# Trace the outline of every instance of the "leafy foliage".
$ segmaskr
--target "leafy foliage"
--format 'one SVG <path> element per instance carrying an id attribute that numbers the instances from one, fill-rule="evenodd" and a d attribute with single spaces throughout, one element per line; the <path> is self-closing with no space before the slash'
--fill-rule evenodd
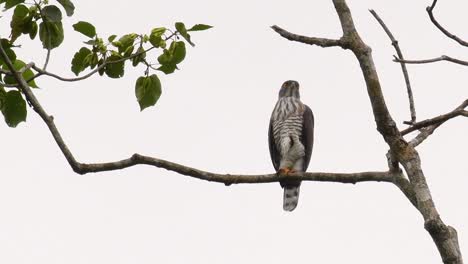
<path id="1" fill-rule="evenodd" d="M 123 77 L 124 73 L 124 65 L 125 61 L 122 60 L 123 57 L 118 54 L 114 54 L 109 57 L 107 61 L 110 63 L 105 67 L 105 72 L 108 77 L 113 78 L 118 78 Z"/>
<path id="2" fill-rule="evenodd" d="M 64 39 L 64 35 L 62 23 L 60 22 L 55 22 L 43 21 L 39 26 L 39 37 L 45 49 L 52 49 L 58 47 L 62 43 Z"/>
<path id="3" fill-rule="evenodd" d="M 74 56 L 72 60 L 72 67 L 71 69 L 74 74 L 77 75 L 89 66 L 89 62 L 86 60 L 88 56 L 92 54 L 91 50 L 85 47 L 82 47 Z"/>
<path id="4" fill-rule="evenodd" d="M 6 10 L 11 8 L 21 3 L 25 2 L 25 0 L 8 0 L 4 1 L 5 3 L 5 8 Z"/>
<path id="5" fill-rule="evenodd" d="M 191 41 L 191 37 L 188 33 L 184 23 L 180 22 L 176 22 L 175 25 L 175 26 L 177 30 L 180 34 L 187 42 L 193 46 L 195 46 L 195 44 Z"/>
<path id="6" fill-rule="evenodd" d="M 53 5 L 49 5 L 44 7 L 43 6 L 42 12 L 44 19 L 50 22 L 61 22 L 62 18 L 62 14 L 60 10 L 57 6 Z"/>
<path id="7" fill-rule="evenodd" d="M 57 0 L 62 6 L 65 9 L 67 16 L 72 16 L 74 13 L 75 6 L 74 5 L 70 0 Z"/>
<path id="8" fill-rule="evenodd" d="M 130 60 L 133 67 L 143 66 L 144 74 L 136 80 L 135 89 L 135 94 L 141 110 L 156 104 L 161 94 L 161 83 L 156 72 L 162 72 L 167 75 L 175 72 L 186 57 L 187 50 L 186 43 L 194 46 L 189 32 L 200 31 L 210 29 L 211 25 L 197 24 L 187 29 L 184 23 L 180 22 L 174 24 L 175 29 L 164 27 L 155 27 L 148 33 L 130 33 L 119 36 L 111 35 L 106 38 L 101 38 L 92 22 L 80 21 L 72 25 L 73 29 L 86 37 L 84 44 L 74 55 L 71 61 L 71 71 L 77 76 L 88 69 L 93 70 L 89 75 L 96 73 L 113 78 L 120 78 L 124 76 L 125 70 L 125 62 Z M 48 52 L 61 46 L 65 38 L 62 20 L 64 19 L 63 10 L 67 16 L 72 16 L 76 8 L 71 0 L 41 0 L 30 2 L 22 0 L 0 0 L 0 6 L 4 4 L 4 11 L 13 9 L 10 22 L 11 33 L 9 39 L 1 39 L 0 43 L 8 58 L 12 63 L 15 71 L 21 71 L 23 77 L 28 83 L 30 87 L 36 88 L 35 78 L 41 75 L 33 72 L 23 61 L 17 58 L 14 48 L 22 47 L 17 43 L 23 34 L 34 40 L 38 34 L 43 47 Z M 0 55 L 0 67 L 5 71 L 0 76 L 0 108 L 8 125 L 15 128 L 19 123 L 26 120 L 26 104 L 23 98 L 22 89 L 18 85 L 14 75 L 10 73 L 6 63 Z M 156 50 L 156 55 L 149 53 Z"/>
<path id="9" fill-rule="evenodd" d="M 6 93 L 5 94 L 3 90 L 3 98 L 1 106 L 2 106 L 1 110 L 4 116 L 5 121 L 9 127 L 15 127 L 21 122 L 25 121 L 27 116 L 26 103 L 19 91 L 12 90 Z"/>
<path id="10" fill-rule="evenodd" d="M 92 38 L 96 36 L 96 30 L 94 26 L 91 23 L 83 21 L 79 21 L 79 22 L 73 25 L 74 30 L 81 33 L 90 38 Z"/>
<path id="11" fill-rule="evenodd" d="M 154 74 L 150 76 L 143 76 L 138 78 L 136 82 L 135 89 L 135 94 L 137 99 L 140 106 L 140 110 L 142 111 L 147 107 L 155 105 L 161 94 L 161 84 L 159 78 Z"/>
<path id="12" fill-rule="evenodd" d="M 19 70 L 23 69 L 26 65 L 27 64 L 17 58 L 13 63 L 13 68 L 14 66 L 15 70 Z M 4 83 L 9 85 L 13 85 L 17 83 L 15 78 L 11 75 L 8 75 L 4 77 Z M 27 80 L 31 79 L 34 75 L 34 74 L 31 69 L 28 69 L 24 71 L 22 75 L 25 80 Z M 31 87 L 36 88 L 38 87 L 33 79 L 27 83 L 31 86 Z M 9 69 L 4 65 L 3 68 L 5 69 Z"/>
<path id="13" fill-rule="evenodd" d="M 186 31 L 199 31 L 206 30 L 212 28 L 212 26 L 203 24 L 197 24 L 195 25 Z"/>

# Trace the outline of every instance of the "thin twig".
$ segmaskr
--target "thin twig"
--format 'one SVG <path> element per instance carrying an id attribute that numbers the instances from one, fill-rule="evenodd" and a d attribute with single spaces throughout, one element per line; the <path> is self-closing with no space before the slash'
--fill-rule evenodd
<path id="1" fill-rule="evenodd" d="M 433 14 L 433 11 L 437 3 L 437 0 L 434 0 L 432 4 L 432 5 L 427 7 L 426 10 L 428 13 L 430 19 L 435 26 L 444 34 L 448 37 L 454 40 L 460 44 L 460 45 L 468 47 L 468 42 L 465 41 L 455 35 L 451 33 L 443 27 L 438 22 L 435 18 Z"/>
<path id="2" fill-rule="evenodd" d="M 82 76 L 73 78 L 69 78 L 63 77 L 58 75 L 44 70 L 34 65 L 32 68 L 36 71 L 38 72 L 35 76 L 25 81 L 29 82 L 34 79 L 43 75 L 46 75 L 57 79 L 63 81 L 69 82 L 73 82 L 83 80 L 88 78 L 95 74 L 108 65 L 111 64 L 117 63 L 131 59 L 142 54 L 150 51 L 156 47 L 151 47 L 143 51 L 135 53 L 128 57 L 122 58 L 114 61 L 110 61 L 106 60 L 104 63 L 100 65 L 95 69 L 87 74 Z"/>
<path id="3" fill-rule="evenodd" d="M 408 64 L 424 64 L 438 62 L 443 61 L 447 61 L 465 66 L 468 66 L 468 61 L 466 61 L 454 58 L 446 55 L 442 55 L 442 56 L 436 58 L 419 60 L 403 60 L 396 57 L 394 57 L 394 61 L 396 62 Z"/>
<path id="4" fill-rule="evenodd" d="M 467 98 L 464 102 L 452 111 L 446 114 L 441 115 L 433 118 L 428 119 L 415 123 L 410 127 L 403 130 L 401 132 L 402 135 L 405 135 L 414 131 L 422 128 L 427 127 L 434 125 L 439 125 L 455 117 L 460 116 L 464 116 L 464 110 L 468 105 L 468 100 Z M 436 126 L 434 129 L 437 128 Z"/>
<path id="5" fill-rule="evenodd" d="M 404 77 L 408 95 L 410 109 L 411 119 L 410 123 L 413 124 L 412 123 L 416 122 L 416 113 L 414 99 L 410 81 L 408 72 L 405 63 L 401 62 L 400 63 Z M 395 48 L 397 55 L 400 60 L 404 60 L 404 57 L 397 41 L 389 29 L 383 21 L 374 10 L 369 10 L 370 12 L 378 22 L 384 30 L 390 39 L 391 41 L 392 46 Z"/>

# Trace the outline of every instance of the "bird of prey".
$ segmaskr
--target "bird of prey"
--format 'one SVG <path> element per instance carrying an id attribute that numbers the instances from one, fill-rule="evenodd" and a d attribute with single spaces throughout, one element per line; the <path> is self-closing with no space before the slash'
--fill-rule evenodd
<path id="1" fill-rule="evenodd" d="M 288 80 L 281 87 L 278 100 L 275 106 L 270 119 L 268 137 L 270 154 L 273 165 L 278 174 L 285 175 L 296 172 L 305 172 L 309 164 L 311 156 L 313 143 L 314 118 L 311 109 L 300 101 L 299 86 L 298 81 Z M 284 189 L 283 206 L 284 211 L 291 211 L 295 209 L 298 203 L 300 185 L 300 181 L 286 180 L 279 182 Z"/>

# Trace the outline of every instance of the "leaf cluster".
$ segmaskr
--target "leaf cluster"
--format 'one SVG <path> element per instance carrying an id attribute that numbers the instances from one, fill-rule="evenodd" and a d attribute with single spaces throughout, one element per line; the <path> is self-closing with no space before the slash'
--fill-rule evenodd
<path id="1" fill-rule="evenodd" d="M 157 73 L 171 74 L 177 70 L 180 63 L 185 59 L 187 50 L 185 43 L 195 46 L 191 39 L 190 32 L 208 30 L 212 26 L 201 24 L 197 24 L 187 29 L 184 23 L 176 22 L 173 29 L 158 26 L 147 33 L 131 33 L 120 36 L 114 35 L 104 38 L 99 36 L 94 24 L 84 21 L 79 21 L 73 25 L 73 29 L 86 37 L 84 44 L 74 55 L 71 61 L 71 71 L 77 76 L 89 69 L 88 77 L 95 73 L 113 78 L 119 78 L 124 77 L 126 62 L 130 61 L 133 67 L 144 66 L 144 74 L 137 79 L 135 85 L 135 95 L 141 110 L 156 104 L 162 92 L 161 83 Z M 37 88 L 35 79 L 45 73 L 36 69 L 37 73 L 30 69 L 24 61 L 18 59 L 14 49 L 21 48 L 17 43 L 24 34 L 34 41 L 38 36 L 43 48 L 49 53 L 63 43 L 65 36 L 62 20 L 65 16 L 70 16 L 74 14 L 75 7 L 71 0 L 35 0 L 31 3 L 24 0 L 0 0 L 0 6 L 4 5 L 4 12 L 11 12 L 10 29 L 11 29 L 9 37 L 0 39 L 0 43 L 12 64 L 15 71 L 19 72 L 28 83 L 30 87 Z M 5 62 L 0 58 L 0 109 L 8 126 L 13 127 L 26 120 L 27 112 L 27 104 L 14 76 Z M 157 55 L 149 55 L 150 51 L 158 51 Z"/>
<path id="2" fill-rule="evenodd" d="M 175 30 L 162 27 L 153 28 L 148 34 L 143 34 L 131 33 L 120 36 L 114 35 L 109 36 L 106 40 L 98 36 L 96 29 L 90 22 L 81 21 L 73 25 L 75 31 L 80 32 L 89 39 L 84 42 L 85 46 L 75 53 L 72 62 L 72 70 L 77 76 L 88 68 L 92 70 L 97 68 L 99 75 L 106 75 L 111 78 L 120 78 L 124 76 L 126 61 L 130 61 L 133 67 L 140 65 L 146 67 L 145 74 L 139 78 L 136 83 L 136 87 L 146 87 L 141 80 L 157 80 L 147 87 L 154 87 L 150 89 L 137 88 L 136 97 L 141 109 L 142 110 L 155 104 L 161 93 L 161 86 L 157 74 L 153 73 L 150 77 L 150 71 L 159 71 L 165 74 L 170 74 L 177 70 L 179 64 L 186 58 L 186 46 L 184 41 L 193 46 L 189 32 L 205 30 L 212 27 L 208 25 L 200 24 L 195 25 L 187 30 L 183 22 L 179 22 L 175 23 Z M 160 54 L 154 62 L 149 60 L 147 54 L 152 50 L 159 50 Z M 157 98 L 154 100 L 146 100 L 143 98 Z M 142 97 L 140 93 L 145 93 Z"/>

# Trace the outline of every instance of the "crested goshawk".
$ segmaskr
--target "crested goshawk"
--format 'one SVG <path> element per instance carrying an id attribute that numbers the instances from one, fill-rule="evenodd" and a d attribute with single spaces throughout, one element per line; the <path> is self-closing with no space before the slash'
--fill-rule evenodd
<path id="1" fill-rule="evenodd" d="M 269 127 L 268 137 L 270 154 L 274 168 L 279 174 L 284 175 L 296 172 L 305 172 L 309 164 L 311 156 L 313 144 L 314 118 L 311 109 L 300 101 L 299 88 L 299 82 L 290 80 L 283 83 L 279 93 L 279 97 L 271 116 Z M 284 211 L 291 211 L 295 209 L 298 203 L 300 185 L 300 181 L 286 180 L 279 182 L 284 189 L 283 206 Z"/>

